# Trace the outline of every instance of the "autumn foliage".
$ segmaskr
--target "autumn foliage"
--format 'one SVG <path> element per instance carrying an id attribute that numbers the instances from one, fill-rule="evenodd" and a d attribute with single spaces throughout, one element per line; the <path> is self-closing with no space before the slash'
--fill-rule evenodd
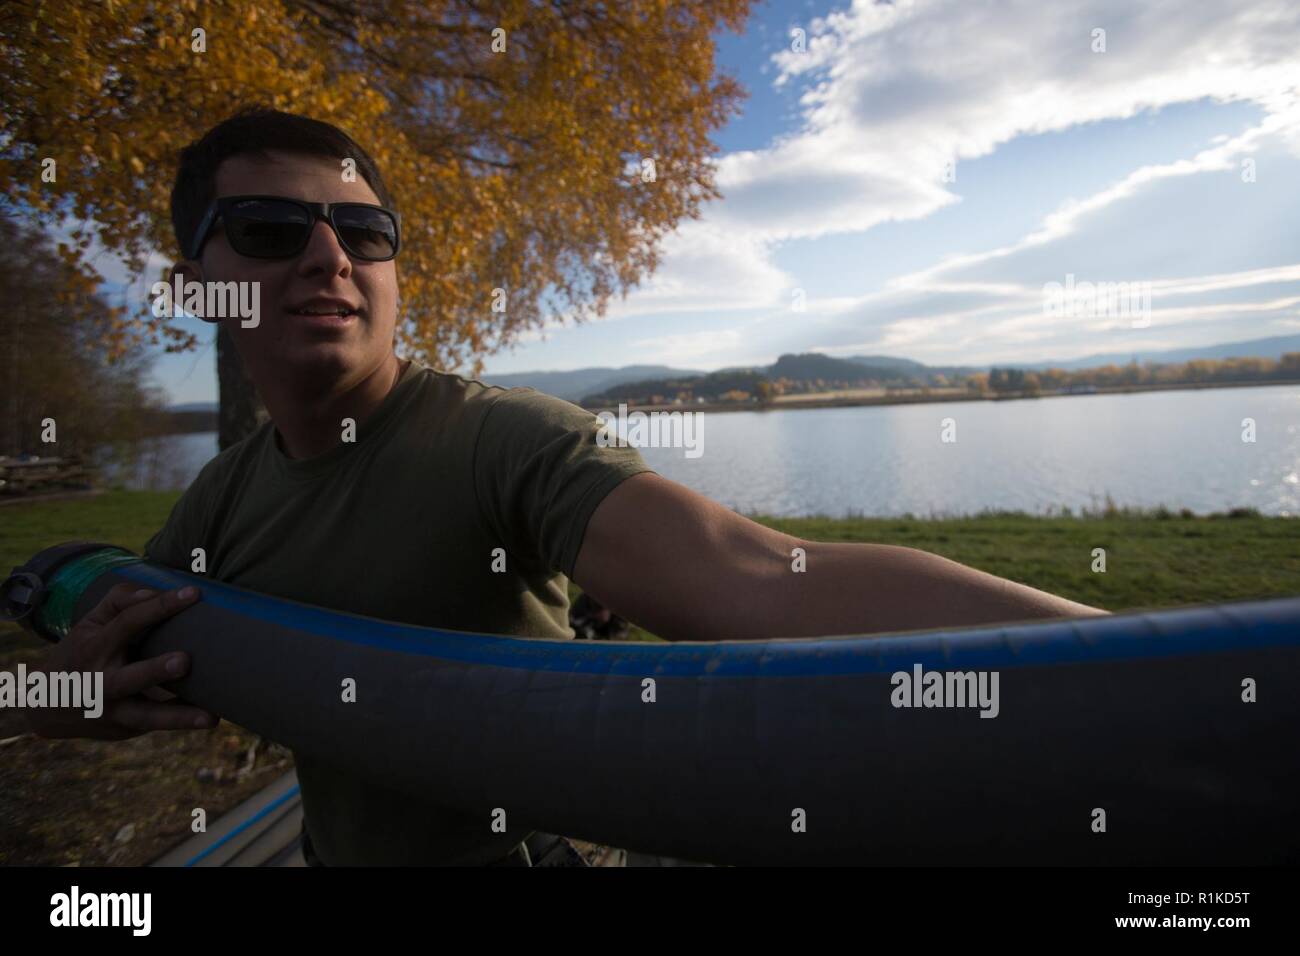
<path id="1" fill-rule="evenodd" d="M 18 0 L 0 7 L 0 193 L 9 212 L 74 226 L 60 254 L 92 284 L 100 278 L 87 254 L 97 244 L 126 256 L 134 273 L 144 276 L 151 250 L 178 259 L 166 209 L 178 150 L 237 109 L 258 103 L 332 122 L 357 139 L 378 162 L 404 217 L 398 347 L 437 366 L 478 369 L 482 358 L 554 320 L 582 321 L 604 313 L 611 294 L 624 293 L 655 268 L 657 240 L 715 196 L 710 135 L 730 117 L 742 94 L 735 80 L 715 74 L 713 35 L 720 26 L 740 30 L 751 0 L 589 2 L 386 0 L 97 0 Z M 106 355 L 123 355 L 142 340 L 180 351 L 197 343 L 170 319 L 154 317 L 143 300 L 115 313 L 102 340 Z"/>

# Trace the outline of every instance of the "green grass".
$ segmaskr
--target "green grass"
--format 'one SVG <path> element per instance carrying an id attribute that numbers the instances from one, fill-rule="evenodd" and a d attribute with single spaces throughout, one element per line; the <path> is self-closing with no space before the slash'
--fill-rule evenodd
<path id="1" fill-rule="evenodd" d="M 1300 594 L 1300 523 L 1296 519 L 1264 517 L 1249 509 L 1210 517 L 1160 510 L 1142 511 L 1112 507 L 1085 515 L 1034 516 L 1017 513 L 990 513 L 961 518 L 776 518 L 752 516 L 763 524 L 811 541 L 892 543 L 932 551 L 960 562 L 1077 601 L 1113 610 L 1161 607 Z M 0 507 L 0 570 L 6 571 L 45 547 L 75 538 L 116 543 L 140 554 L 152 533 L 162 526 L 180 492 L 111 491 L 94 497 Z M 1104 574 L 1091 571 L 1093 548 L 1105 548 L 1107 569 Z M 633 638 L 650 637 L 636 628 Z"/>
<path id="2" fill-rule="evenodd" d="M 128 548 L 140 554 L 150 537 L 164 525 L 180 492 L 109 491 L 97 496 L 27 504 L 7 504 L 0 508 L 0 569 L 6 572 L 44 548 L 70 540 L 100 541 Z"/>
<path id="3" fill-rule="evenodd" d="M 1080 602 L 1112 610 L 1165 607 L 1300 594 L 1300 520 L 1265 516 L 1244 509 L 1229 515 L 1198 516 L 1159 509 L 1151 511 L 1112 508 L 1099 515 L 1042 517 L 1013 513 L 990 513 L 969 517 L 938 519 L 815 518 L 783 519 L 755 517 L 759 522 L 804 539 L 831 542 L 873 542 L 918 548 Z M 1105 548 L 1106 573 L 1092 572 L 1094 548 Z"/>

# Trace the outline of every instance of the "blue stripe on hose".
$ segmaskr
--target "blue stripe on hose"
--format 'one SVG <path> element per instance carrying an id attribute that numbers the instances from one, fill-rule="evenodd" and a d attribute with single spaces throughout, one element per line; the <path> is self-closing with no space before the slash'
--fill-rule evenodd
<path id="1" fill-rule="evenodd" d="M 191 867 L 214 852 L 219 848 L 244 831 L 292 798 L 298 795 L 300 791 L 299 785 L 294 785 L 291 789 L 232 830 L 224 836 L 184 863 L 183 867 Z"/>
<path id="2" fill-rule="evenodd" d="M 349 643 L 477 665 L 642 678 L 648 676 L 685 677 L 828 676 L 909 670 L 915 663 L 931 669 L 990 669 L 1176 656 L 1284 646 L 1300 646 L 1300 598 L 1171 610 L 1144 614 L 889 637 L 855 637 L 665 644 L 646 642 L 606 644 L 483 635 L 388 622 L 271 597 L 143 562 L 115 568 L 109 573 L 164 590 L 197 583 L 205 602 L 248 618 Z M 1210 618 L 1219 619 L 1209 633 L 1202 632 Z"/>

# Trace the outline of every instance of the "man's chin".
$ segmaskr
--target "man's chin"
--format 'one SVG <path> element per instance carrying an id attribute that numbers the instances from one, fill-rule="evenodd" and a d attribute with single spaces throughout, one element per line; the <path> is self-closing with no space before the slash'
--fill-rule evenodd
<path id="1" fill-rule="evenodd" d="M 370 364 L 367 354 L 353 343 L 324 341 L 302 344 L 287 350 L 265 364 L 267 373 L 277 380 L 305 383 L 310 382 L 331 382 L 349 377 Z"/>

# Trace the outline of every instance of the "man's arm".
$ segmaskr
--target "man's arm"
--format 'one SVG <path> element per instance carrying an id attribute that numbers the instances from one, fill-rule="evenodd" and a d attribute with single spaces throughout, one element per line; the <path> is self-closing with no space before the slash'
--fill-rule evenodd
<path id="1" fill-rule="evenodd" d="M 590 518 L 573 574 L 576 583 L 614 611 L 668 640 L 724 640 L 875 633 L 1059 617 L 1092 616 L 1107 613 L 912 548 L 872 544 L 826 544 L 802 540 L 759 525 L 684 487 L 650 472 L 628 478 L 607 495 Z M 795 547 L 805 549 L 806 571 L 792 571 Z"/>

